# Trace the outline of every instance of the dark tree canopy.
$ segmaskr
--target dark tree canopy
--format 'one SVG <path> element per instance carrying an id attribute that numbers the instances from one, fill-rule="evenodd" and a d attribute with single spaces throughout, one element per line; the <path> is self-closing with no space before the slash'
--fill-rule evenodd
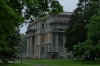
<path id="1" fill-rule="evenodd" d="M 69 26 L 71 26 L 67 29 L 66 30 L 65 34 L 66 38 L 66 47 L 70 48 L 68 49 L 70 50 L 74 50 L 74 56 L 78 58 L 76 59 L 78 59 L 84 56 L 85 58 L 83 59 L 95 60 L 95 58 L 100 58 L 100 37 L 99 39 L 100 33 L 99 34 L 100 30 L 100 29 L 99 25 L 100 27 L 99 21 L 100 23 L 100 1 L 98 0 L 79 0 L 78 6 L 74 12 L 73 13 L 69 22 Z M 76 10 L 79 8 L 81 8 L 81 10 Z M 82 6 L 79 6 L 80 5 Z"/>
<path id="2" fill-rule="evenodd" d="M 66 29 L 65 34 L 66 40 L 65 47 L 69 48 L 67 49 L 69 50 L 73 50 L 73 46 L 78 44 L 80 42 L 84 42 L 86 38 L 86 29 L 84 29 L 84 27 L 86 24 L 85 19 L 85 15 L 84 17 L 83 12 L 85 8 L 85 7 L 83 3 L 85 2 L 81 1 L 83 2 L 79 1 L 78 5 L 77 3 L 78 6 L 74 11 L 70 18 L 69 22 L 68 23 L 69 27 Z"/>
<path id="3" fill-rule="evenodd" d="M 20 36 L 19 35 L 20 31 L 19 33 L 20 25 L 21 25 L 26 22 L 25 21 L 25 20 L 30 21 L 32 21 L 37 18 L 41 18 L 44 17 L 50 13 L 58 14 L 59 13 L 63 11 L 63 8 L 62 7 L 57 0 L 0 0 L 0 54 L 1 52 L 0 56 L 1 57 L 3 53 L 2 52 L 4 52 L 4 54 L 7 53 L 11 52 L 12 49 L 13 51 L 13 47 L 17 45 L 16 44 L 18 45 L 20 40 L 19 39 Z"/>
<path id="4" fill-rule="evenodd" d="M 86 38 L 85 42 L 80 43 L 79 45 L 75 45 L 74 48 L 75 51 L 77 56 L 79 56 L 83 55 L 88 56 L 86 55 L 90 56 L 90 60 L 95 60 L 95 58 L 100 58 L 100 42 L 99 44 L 100 40 L 100 36 L 99 38 L 100 34 L 99 31 L 100 33 L 100 11 L 99 13 L 100 9 L 100 6 L 99 8 L 100 4 L 98 1 L 92 1 L 87 5 L 90 7 L 86 8 L 85 12 L 88 17 L 87 20 L 88 18 L 89 22 L 85 27 L 87 30 L 87 40 Z M 78 51 L 75 49 L 77 48 L 79 47 L 80 50 Z M 78 52 L 79 55 L 77 55 Z M 89 18 L 90 17 L 92 18 Z"/>

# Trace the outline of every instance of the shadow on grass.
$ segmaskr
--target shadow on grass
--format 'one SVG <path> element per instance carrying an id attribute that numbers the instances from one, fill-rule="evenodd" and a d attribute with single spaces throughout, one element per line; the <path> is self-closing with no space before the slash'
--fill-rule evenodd
<path id="1" fill-rule="evenodd" d="M 0 63 L 0 66 L 29 66 L 25 64 L 15 63 Z"/>
<path id="2" fill-rule="evenodd" d="M 91 61 L 79 60 L 74 61 L 80 64 L 91 65 L 100 65 L 100 60 Z"/>
<path id="3" fill-rule="evenodd" d="M 8 66 L 15 65 L 17 64 L 11 63 L 0 63 L 0 66 Z"/>

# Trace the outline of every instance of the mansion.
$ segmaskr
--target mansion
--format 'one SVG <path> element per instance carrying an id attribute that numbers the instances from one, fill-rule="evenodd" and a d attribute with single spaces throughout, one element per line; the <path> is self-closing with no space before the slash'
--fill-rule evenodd
<path id="1" fill-rule="evenodd" d="M 71 55 L 73 55 L 71 51 L 69 52 L 68 53 L 67 48 L 64 47 L 65 41 L 64 33 L 68 26 L 68 22 L 72 13 L 70 12 L 63 12 L 57 15 L 51 14 L 50 13 L 47 17 L 43 18 L 37 19 L 33 22 L 28 25 L 26 33 L 27 35 L 27 56 L 30 58 L 46 58 L 50 59 L 48 58 L 54 58 L 52 59 L 57 58 L 67 58 L 71 57 L 69 58 L 74 57 Z"/>

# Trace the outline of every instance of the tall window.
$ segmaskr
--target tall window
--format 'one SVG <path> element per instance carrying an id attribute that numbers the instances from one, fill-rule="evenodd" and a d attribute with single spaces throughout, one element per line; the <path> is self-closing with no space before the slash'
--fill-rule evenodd
<path id="1" fill-rule="evenodd" d="M 48 42 L 48 34 L 45 34 L 46 42 Z"/>
<path id="2" fill-rule="evenodd" d="M 48 52 L 48 46 L 46 46 L 46 52 Z"/>
<path id="3" fill-rule="evenodd" d="M 52 39 L 52 35 L 53 34 L 49 33 L 49 41 L 53 40 Z"/>
<path id="4" fill-rule="evenodd" d="M 56 42 L 56 33 L 53 33 L 52 36 L 52 42 Z"/>
<path id="5" fill-rule="evenodd" d="M 42 24 L 42 29 L 44 29 L 44 24 Z"/>
<path id="6" fill-rule="evenodd" d="M 37 48 L 37 52 L 39 55 L 39 45 Z"/>
<path id="7" fill-rule="evenodd" d="M 44 53 L 44 47 L 42 47 L 42 53 Z"/>
<path id="8" fill-rule="evenodd" d="M 44 35 L 42 35 L 42 42 L 44 42 Z"/>
<path id="9" fill-rule="evenodd" d="M 51 53 L 51 45 L 49 48 L 49 49 Z"/>
<path id="10" fill-rule="evenodd" d="M 37 42 L 40 42 L 40 35 L 37 35 Z"/>
<path id="11" fill-rule="evenodd" d="M 47 28 L 47 24 L 46 22 L 46 26 Z"/>
<path id="12" fill-rule="evenodd" d="M 38 30 L 39 28 L 39 23 L 38 25 Z"/>

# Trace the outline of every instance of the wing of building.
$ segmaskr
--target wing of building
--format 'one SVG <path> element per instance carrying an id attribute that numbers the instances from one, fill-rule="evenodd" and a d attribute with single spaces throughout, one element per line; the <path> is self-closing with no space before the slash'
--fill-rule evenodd
<path id="1" fill-rule="evenodd" d="M 64 32 L 66 28 L 67 30 L 68 24 L 68 22 L 70 18 L 70 15 L 73 13 L 69 12 L 63 12 L 58 15 L 51 14 L 48 16 L 44 18 L 38 19 L 28 25 L 26 33 L 27 35 L 27 56 L 30 58 L 68 58 L 69 56 L 72 57 L 72 53 L 70 53 L 72 52 L 68 53 L 67 48 L 64 47 L 65 41 Z"/>

